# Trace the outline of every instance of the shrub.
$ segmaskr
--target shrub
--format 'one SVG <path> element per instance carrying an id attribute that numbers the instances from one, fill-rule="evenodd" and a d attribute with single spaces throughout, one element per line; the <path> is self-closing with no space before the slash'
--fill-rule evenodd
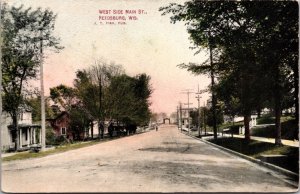
<path id="1" fill-rule="evenodd" d="M 51 145 L 55 144 L 55 133 L 51 127 L 49 128 L 48 126 L 46 129 L 46 145 Z"/>

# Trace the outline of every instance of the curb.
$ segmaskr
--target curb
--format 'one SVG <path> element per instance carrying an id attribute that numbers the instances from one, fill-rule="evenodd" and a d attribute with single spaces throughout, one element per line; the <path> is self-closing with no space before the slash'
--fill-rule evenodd
<path id="1" fill-rule="evenodd" d="M 247 160 L 254 163 L 261 165 L 268 168 L 272 170 L 278 171 L 283 174 L 289 177 L 294 179 L 299 180 L 299 175 L 295 173 L 285 169 L 269 163 L 264 162 L 260 160 L 240 153 L 224 147 L 218 145 L 210 142 L 206 140 L 198 138 L 194 136 L 188 134 L 182 133 L 197 140 L 199 140 L 205 143 L 215 147 L 232 154 Z M 299 187 L 299 186 L 300 185 L 290 181 L 286 183 L 288 183 L 294 186 Z"/>

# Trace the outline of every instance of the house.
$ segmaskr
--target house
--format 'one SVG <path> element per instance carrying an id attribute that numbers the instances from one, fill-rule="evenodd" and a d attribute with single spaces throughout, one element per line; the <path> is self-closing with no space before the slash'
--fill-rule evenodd
<path id="1" fill-rule="evenodd" d="M 64 136 L 68 139 L 73 140 L 73 134 L 69 124 L 70 124 L 70 115 L 66 111 L 62 111 L 57 117 L 53 119 L 47 119 L 48 123 L 49 122 L 55 133 L 55 137 Z"/>
<path id="2" fill-rule="evenodd" d="M 32 115 L 31 108 L 27 106 L 19 107 L 18 126 L 19 134 L 18 138 L 20 143 L 20 148 L 19 146 L 18 150 L 26 150 L 30 148 L 31 146 L 35 146 L 41 142 L 41 135 L 40 131 L 41 129 L 40 125 L 32 124 Z M 13 126 L 13 121 L 11 117 L 7 112 L 3 111 L 1 115 L 1 150 L 3 151 L 14 150 L 15 146 L 16 129 Z"/>
<path id="3" fill-rule="evenodd" d="M 54 131 L 56 137 L 64 136 L 66 138 L 70 140 L 78 139 L 82 140 L 91 137 L 91 127 L 85 131 L 78 130 L 74 129 L 71 128 L 70 123 L 70 116 L 68 112 L 64 111 L 63 110 L 56 118 L 52 119 L 47 119 Z M 93 122 L 93 137 L 99 136 L 98 135 L 98 126 L 97 122 Z M 76 133 L 76 131 L 80 131 L 80 134 Z"/>

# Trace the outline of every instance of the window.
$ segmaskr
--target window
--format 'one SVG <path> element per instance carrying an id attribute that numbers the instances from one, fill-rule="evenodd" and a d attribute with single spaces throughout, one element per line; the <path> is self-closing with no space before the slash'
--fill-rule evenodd
<path id="1" fill-rule="evenodd" d="M 21 113 L 23 112 L 19 113 L 19 120 L 22 121 L 23 121 L 23 113 Z"/>
<path id="2" fill-rule="evenodd" d="M 61 128 L 61 133 L 62 135 L 66 135 L 66 128 L 64 127 Z"/>

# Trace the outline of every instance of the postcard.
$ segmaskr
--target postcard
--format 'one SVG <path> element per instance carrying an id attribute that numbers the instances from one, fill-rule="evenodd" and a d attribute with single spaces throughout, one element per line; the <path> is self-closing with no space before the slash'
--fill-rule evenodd
<path id="1" fill-rule="evenodd" d="M 298 1 L 208 1 L 186 0 L 117 0 L 113 1 L 99 0 L 3 0 L 1 6 L 1 172 L 1 191 L 5 193 L 65 193 L 142 192 L 206 192 L 297 192 L 299 183 L 299 10 Z"/>

